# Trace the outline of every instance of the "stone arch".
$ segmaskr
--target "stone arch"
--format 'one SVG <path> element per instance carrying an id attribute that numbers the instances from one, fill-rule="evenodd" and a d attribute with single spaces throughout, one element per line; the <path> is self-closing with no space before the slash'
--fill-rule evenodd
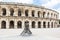
<path id="1" fill-rule="evenodd" d="M 1 23 L 1 27 L 2 29 L 6 29 L 6 21 L 2 21 Z"/>
<path id="2" fill-rule="evenodd" d="M 38 28 L 41 28 L 41 22 L 39 20 L 38 24 Z"/>
<path id="3" fill-rule="evenodd" d="M 43 28 L 46 28 L 46 22 L 43 22 Z"/>
<path id="4" fill-rule="evenodd" d="M 32 28 L 35 28 L 35 21 L 32 21 Z"/>
<path id="5" fill-rule="evenodd" d="M 18 9 L 18 16 L 21 16 L 21 9 Z"/>
<path id="6" fill-rule="evenodd" d="M 10 16 L 13 16 L 14 12 L 14 9 L 12 8 L 10 8 Z"/>
<path id="7" fill-rule="evenodd" d="M 2 8 L 2 13 L 3 11 L 2 15 L 5 16 L 6 14 L 6 8 Z"/>
<path id="8" fill-rule="evenodd" d="M 35 11 L 33 9 L 32 12 L 32 17 L 36 16 L 34 15 Z"/>
<path id="9" fill-rule="evenodd" d="M 29 21 L 25 21 L 25 27 L 28 28 L 29 26 Z"/>
<path id="10" fill-rule="evenodd" d="M 9 26 L 9 28 L 14 28 L 14 21 L 10 21 Z"/>
<path id="11" fill-rule="evenodd" d="M 51 18 L 53 18 L 53 13 L 51 13 Z"/>
<path id="12" fill-rule="evenodd" d="M 45 12 L 43 12 L 43 19 L 45 16 Z"/>
<path id="13" fill-rule="evenodd" d="M 56 17 L 57 19 L 57 14 Z"/>
<path id="14" fill-rule="evenodd" d="M 38 11 L 38 17 L 40 17 L 40 11 Z"/>
<path id="15" fill-rule="evenodd" d="M 22 28 L 22 23 L 23 22 L 19 21 L 17 23 L 17 28 Z"/>
<path id="16" fill-rule="evenodd" d="M 49 19 L 49 13 L 48 11 L 47 16 Z"/>
<path id="17" fill-rule="evenodd" d="M 25 16 L 28 16 L 28 12 L 30 11 L 26 10 L 25 11 Z"/>

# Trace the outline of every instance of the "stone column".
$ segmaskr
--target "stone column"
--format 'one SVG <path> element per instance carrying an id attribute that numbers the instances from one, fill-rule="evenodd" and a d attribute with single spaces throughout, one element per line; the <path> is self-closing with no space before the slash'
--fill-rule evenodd
<path id="1" fill-rule="evenodd" d="M 49 15 L 49 18 L 51 18 L 51 14 L 49 13 L 48 17 Z"/>
<path id="2" fill-rule="evenodd" d="M 50 23 L 50 27 L 48 28 L 51 28 L 51 21 Z"/>
<path id="3" fill-rule="evenodd" d="M 6 9 L 6 16 L 9 16 L 9 9 Z"/>
<path id="4" fill-rule="evenodd" d="M 56 23 L 54 21 L 54 29 L 56 27 Z"/>
<path id="5" fill-rule="evenodd" d="M 41 18 L 43 18 L 43 12 L 41 12 Z"/>
<path id="6" fill-rule="evenodd" d="M 32 14 L 30 9 L 28 15 L 29 13 L 29 17 L 32 17 Z"/>
<path id="7" fill-rule="evenodd" d="M 36 28 L 38 28 L 38 22 L 36 20 L 35 24 L 36 22 L 35 27 Z"/>
<path id="8" fill-rule="evenodd" d="M 22 29 L 24 29 L 25 25 L 25 21 L 22 21 Z"/>
<path id="9" fill-rule="evenodd" d="M 47 12 L 45 15 L 45 18 L 47 18 Z"/>
<path id="10" fill-rule="evenodd" d="M 0 6 L 0 17 L 2 13 L 1 14 L 2 11 Z"/>
<path id="11" fill-rule="evenodd" d="M 17 20 L 15 20 L 14 23 L 14 28 L 17 29 Z"/>
<path id="12" fill-rule="evenodd" d="M 36 18 L 37 16 L 38 18 L 37 12 L 36 10 L 34 14 Z"/>
<path id="13" fill-rule="evenodd" d="M 29 21 L 29 28 L 33 28 L 31 26 L 31 23 L 33 22 Z"/>
<path id="14" fill-rule="evenodd" d="M 14 16 L 18 16 L 18 9 L 16 7 L 14 10 Z"/>
<path id="15" fill-rule="evenodd" d="M 25 9 L 23 8 L 21 9 L 22 13 L 21 11 L 22 16 L 25 16 Z"/>
<path id="16" fill-rule="evenodd" d="M 25 9 L 23 8 L 21 8 L 21 12 L 22 16 L 25 16 Z"/>
<path id="17" fill-rule="evenodd" d="M 0 10 L 0 14 L 2 17 L 2 10 Z M 1 9 L 2 9 L 2 8 L 1 7 Z"/>
<path id="18" fill-rule="evenodd" d="M 41 28 L 43 28 L 43 21 L 41 21 Z"/>
<path id="19" fill-rule="evenodd" d="M 6 29 L 9 29 L 9 21 L 7 19 L 6 24 Z"/>

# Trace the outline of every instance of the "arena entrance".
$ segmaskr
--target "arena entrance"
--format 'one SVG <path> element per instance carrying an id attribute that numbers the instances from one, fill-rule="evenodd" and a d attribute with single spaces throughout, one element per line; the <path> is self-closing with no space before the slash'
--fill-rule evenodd
<path id="1" fill-rule="evenodd" d="M 29 21 L 25 21 L 25 27 L 29 27 Z"/>
<path id="2" fill-rule="evenodd" d="M 9 24 L 10 27 L 8 28 L 14 28 L 14 21 L 10 21 L 10 26 Z"/>
<path id="3" fill-rule="evenodd" d="M 22 23 L 23 22 L 19 21 L 17 23 L 17 28 L 22 28 Z"/>
<path id="4" fill-rule="evenodd" d="M 1 22 L 1 27 L 2 29 L 6 29 L 6 22 L 4 21 Z"/>

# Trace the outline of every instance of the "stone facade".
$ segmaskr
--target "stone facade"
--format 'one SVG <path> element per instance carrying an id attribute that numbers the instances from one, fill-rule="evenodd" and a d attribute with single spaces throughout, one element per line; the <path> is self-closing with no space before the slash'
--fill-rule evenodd
<path id="1" fill-rule="evenodd" d="M 14 28 L 15 29 L 20 28 L 24 28 L 26 23 L 24 22 L 28 21 L 29 23 L 29 27 L 32 28 L 57 28 L 58 21 L 59 13 L 53 10 L 47 8 L 41 7 L 43 6 L 38 6 L 26 4 L 18 3 L 11 3 L 5 2 L 1 2 L 0 5 L 0 29 L 9 29 Z"/>

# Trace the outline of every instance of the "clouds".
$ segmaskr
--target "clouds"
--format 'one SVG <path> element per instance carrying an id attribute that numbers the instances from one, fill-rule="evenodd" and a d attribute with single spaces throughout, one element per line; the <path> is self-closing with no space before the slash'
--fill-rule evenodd
<path id="1" fill-rule="evenodd" d="M 46 2 L 41 5 L 44 6 L 48 8 L 53 9 L 59 12 L 59 20 L 60 18 L 60 5 L 59 7 L 60 4 L 60 0 L 50 0 Z M 43 0 L 43 1 L 44 1 L 45 0 Z"/>
<path id="2" fill-rule="evenodd" d="M 25 3 L 32 4 L 33 2 L 33 0 L 1 0 L 4 2 L 14 2 Z"/>
<path id="3" fill-rule="evenodd" d="M 1 1 L 3 0 L 0 0 Z"/>
<path id="4" fill-rule="evenodd" d="M 44 4 L 41 4 L 44 6 L 50 8 L 52 8 L 56 5 L 60 3 L 60 0 L 51 0 L 49 1 Z"/>

